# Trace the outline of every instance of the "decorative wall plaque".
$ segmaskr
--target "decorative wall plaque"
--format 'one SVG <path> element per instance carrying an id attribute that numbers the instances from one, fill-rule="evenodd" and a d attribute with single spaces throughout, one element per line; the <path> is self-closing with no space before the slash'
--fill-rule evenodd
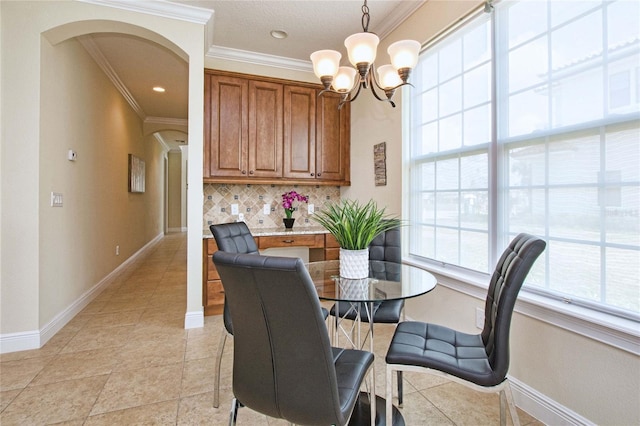
<path id="1" fill-rule="evenodd" d="M 374 145 L 374 162 L 375 182 L 375 186 L 386 186 L 387 181 L 386 178 L 386 141 L 378 144 Z"/>

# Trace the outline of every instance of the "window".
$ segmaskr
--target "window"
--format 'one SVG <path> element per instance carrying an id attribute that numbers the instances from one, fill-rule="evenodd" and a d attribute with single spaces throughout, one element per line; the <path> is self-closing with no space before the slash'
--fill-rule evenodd
<path id="1" fill-rule="evenodd" d="M 638 65 L 640 61 L 640 3 L 621 0 L 612 2 L 580 1 L 503 2 L 496 4 L 494 13 L 475 17 L 424 50 L 412 79 L 415 87 L 408 102 L 410 136 L 406 142 L 409 159 L 409 218 L 413 227 L 409 237 L 409 255 L 449 266 L 489 273 L 506 244 L 519 232 L 533 233 L 547 240 L 547 248 L 527 278 L 525 289 L 636 320 L 640 318 L 640 100 L 638 94 Z"/>

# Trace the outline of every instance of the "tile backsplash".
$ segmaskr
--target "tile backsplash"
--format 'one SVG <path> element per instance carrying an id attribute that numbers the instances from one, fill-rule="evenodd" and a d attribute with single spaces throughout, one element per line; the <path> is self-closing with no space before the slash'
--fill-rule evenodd
<path id="1" fill-rule="evenodd" d="M 238 213 L 244 214 L 244 220 L 251 229 L 284 227 L 282 220 L 285 216 L 282 206 L 282 194 L 292 190 L 309 197 L 309 204 L 313 204 L 316 211 L 321 210 L 326 203 L 338 201 L 340 197 L 340 188 L 335 186 L 264 185 L 246 184 L 242 185 L 226 184 L 204 184 L 203 190 L 204 194 L 203 229 L 214 223 L 225 223 L 237 221 L 239 215 L 232 215 L 232 204 L 238 204 Z M 292 215 L 296 219 L 295 227 L 303 227 L 320 226 L 309 216 L 307 203 L 296 203 L 296 210 Z M 264 204 L 269 205 L 269 214 L 264 214 Z"/>

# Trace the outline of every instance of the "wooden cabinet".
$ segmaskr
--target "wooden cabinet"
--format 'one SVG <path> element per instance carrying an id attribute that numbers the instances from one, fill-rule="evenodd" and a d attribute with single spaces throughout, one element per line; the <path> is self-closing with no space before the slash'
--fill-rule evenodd
<path id="1" fill-rule="evenodd" d="M 328 181 L 350 181 L 350 109 L 348 104 L 343 105 L 341 109 L 337 109 L 341 100 L 339 95 L 327 92 L 317 98 L 316 137 L 316 178 Z"/>
<path id="2" fill-rule="evenodd" d="M 250 177 L 272 177 L 277 178 L 282 176 L 283 86 L 279 84 L 227 76 L 209 75 L 205 80 L 205 149 L 204 176 L 235 177 L 239 178 Z"/>
<path id="3" fill-rule="evenodd" d="M 282 177 L 282 145 L 283 123 L 283 88 L 281 84 L 258 81 L 249 81 L 249 140 L 248 171 L 249 177 Z"/>
<path id="4" fill-rule="evenodd" d="M 324 234 L 325 241 L 324 248 L 324 256 L 325 260 L 338 260 L 340 252 L 340 246 L 335 238 L 332 234 Z"/>
<path id="5" fill-rule="evenodd" d="M 210 75 L 205 77 L 205 125 L 204 134 L 205 138 L 204 149 L 204 176 L 239 177 L 247 173 L 248 139 L 248 80 L 229 76 Z"/>
<path id="6" fill-rule="evenodd" d="M 315 150 L 316 140 L 316 90 L 312 88 L 290 86 L 286 86 L 284 93 L 285 116 L 284 121 L 284 172 L 283 177 L 297 179 L 310 179 L 315 180 L 316 176 Z"/>
<path id="7" fill-rule="evenodd" d="M 212 256 L 218 249 L 214 239 L 203 239 L 203 297 L 204 315 L 208 315 L 221 314 L 224 303 L 224 290 L 219 276 L 212 260 Z"/>
<path id="8" fill-rule="evenodd" d="M 346 104 L 338 111 L 339 96 L 327 92 L 318 98 L 319 86 L 305 83 L 211 70 L 205 70 L 204 181 L 208 183 L 244 183 L 271 184 L 275 183 L 321 185 L 350 185 L 350 105 Z"/>

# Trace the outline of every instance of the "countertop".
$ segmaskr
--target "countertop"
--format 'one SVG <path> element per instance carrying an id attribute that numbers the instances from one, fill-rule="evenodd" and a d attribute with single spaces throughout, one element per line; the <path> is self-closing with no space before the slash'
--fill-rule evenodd
<path id="1" fill-rule="evenodd" d="M 294 226 L 293 228 L 288 230 L 283 227 L 273 228 L 257 228 L 251 229 L 251 232 L 254 237 L 266 236 L 289 235 L 321 234 L 329 233 L 326 228 L 319 226 Z M 213 238 L 212 234 L 209 228 L 203 229 L 203 239 Z"/>

